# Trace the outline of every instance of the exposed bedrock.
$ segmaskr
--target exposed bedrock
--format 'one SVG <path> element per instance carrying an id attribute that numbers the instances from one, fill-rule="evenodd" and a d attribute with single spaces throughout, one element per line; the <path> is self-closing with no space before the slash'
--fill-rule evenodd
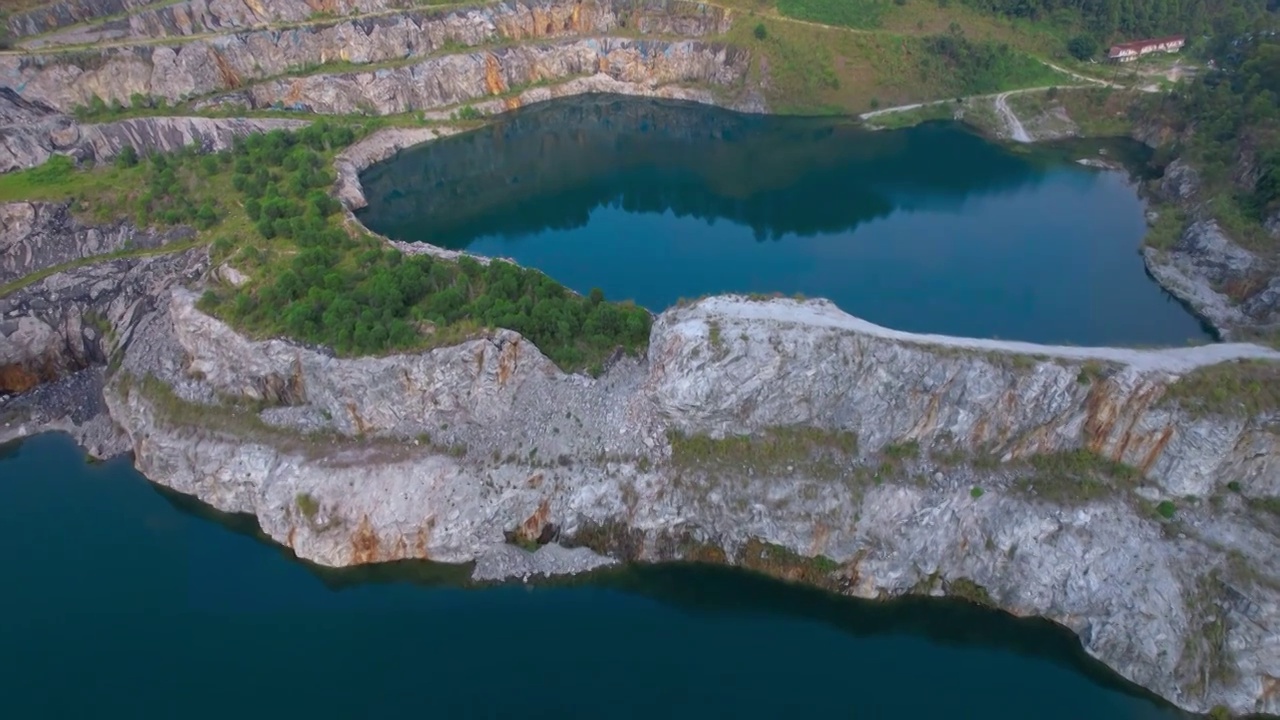
<path id="1" fill-rule="evenodd" d="M 192 239 L 194 232 L 188 228 L 161 230 L 136 228 L 132 223 L 123 220 L 102 224 L 84 224 L 72 216 L 69 203 L 15 202 L 0 205 L 0 286 L 39 271 L 74 261 L 128 249 L 156 248 L 172 242 Z"/>
<path id="2" fill-rule="evenodd" d="M 255 30 L 167 45 L 140 45 L 74 53 L 0 57 L 0 78 L 28 99 L 66 112 L 95 98 L 128 104 L 135 95 L 172 101 L 240 88 L 256 81 L 336 61 L 363 64 L 397 61 L 454 48 L 509 41 L 603 35 L 618 31 L 696 37 L 726 31 L 729 19 L 725 10 L 680 2 L 641 4 L 635 18 L 629 20 L 631 3 L 566 2 L 551 0 L 543 3 L 504 3 L 475 8 L 435 11 L 417 11 L 276 30 Z M 481 95 L 489 87 L 481 83 L 468 97 Z M 449 77 L 425 79 L 433 84 Z"/>
<path id="3" fill-rule="evenodd" d="M 157 298 L 176 282 L 191 282 L 201 276 L 207 263 L 207 254 L 202 248 L 148 258 L 125 258 L 93 264 L 56 274 L 0 298 L 0 393 L 20 392 L 90 366 L 106 364 L 112 351 L 129 346 L 139 321 L 156 307 Z"/>
<path id="4" fill-rule="evenodd" d="M 98 124 L 80 124 L 70 117 L 51 108 L 24 100 L 9 88 L 0 88 L 0 173 L 39 166 L 55 155 L 66 155 L 78 161 L 104 162 L 112 160 L 126 147 L 132 147 L 141 155 L 151 152 L 168 152 L 192 145 L 204 153 L 228 149 L 235 137 L 276 129 L 294 129 L 307 124 L 302 120 L 264 118 L 145 117 Z"/>
<path id="5" fill-rule="evenodd" d="M 220 105 L 241 105 L 257 109 L 280 107 L 326 114 L 365 113 L 383 115 L 442 108 L 503 95 L 536 84 L 575 79 L 584 85 L 557 93 L 554 88 L 531 88 L 527 99 L 518 95 L 501 102 L 500 109 L 511 109 L 525 103 L 567 94 L 594 92 L 622 92 L 630 94 L 651 94 L 645 90 L 673 84 L 703 84 L 727 90 L 740 86 L 746 78 L 750 54 L 731 46 L 693 41 L 637 40 L 625 38 L 600 38 L 518 46 L 428 59 L 413 65 L 375 71 L 313 76 L 266 81 L 211 102 Z"/>
<path id="6" fill-rule="evenodd" d="M 1055 619 L 1079 633 L 1086 648 L 1124 675 L 1191 709 L 1280 710 L 1270 689 L 1280 673 L 1280 576 L 1274 520 L 1251 509 L 1251 498 L 1276 498 L 1277 437 L 1267 418 L 1200 420 L 1160 400 L 1167 383 L 1200 364 L 1231 356 L 1274 357 L 1254 346 L 1144 351 L 1043 347 L 900 334 L 860 323 L 826 303 L 715 298 L 665 312 L 655 324 L 648 361 L 622 360 L 597 380 L 562 373 L 521 336 L 505 332 L 420 354 L 346 360 L 277 340 L 250 341 L 193 308 L 189 292 L 179 292 L 147 322 L 149 342 L 132 344 L 106 398 L 148 477 L 226 510 L 255 513 L 268 534 L 306 558 L 334 566 L 420 557 L 453 562 L 484 558 L 508 538 L 583 544 L 625 559 L 709 558 L 756 566 L 762 557 L 791 558 L 790 574 L 852 595 L 879 597 L 977 586 L 997 608 Z M 671 458 L 668 431 L 720 434 L 789 424 L 857 431 L 863 457 L 892 441 L 919 439 L 926 448 L 988 449 L 1012 456 L 1084 446 L 1146 467 L 1153 483 L 1135 491 L 1119 488 L 1078 501 L 1056 500 L 1027 489 L 1014 466 L 979 471 L 968 465 L 924 464 L 917 475 L 862 482 L 856 464 L 824 478 L 801 466 L 709 471 L 682 466 Z M 1160 520 L 1147 502 L 1192 494 L 1222 500 L 1181 505 L 1175 525 Z M 278 405 L 254 415 L 251 407 L 199 404 L 237 395 Z M 805 559 L 819 554 L 834 561 L 818 569 Z"/>

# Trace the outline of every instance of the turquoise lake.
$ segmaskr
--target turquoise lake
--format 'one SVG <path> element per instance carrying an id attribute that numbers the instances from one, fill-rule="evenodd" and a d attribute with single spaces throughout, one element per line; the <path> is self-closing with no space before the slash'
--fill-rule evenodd
<path id="1" fill-rule="evenodd" d="M 217 514 L 194 501 L 159 491 L 133 470 L 127 458 L 90 465 L 68 437 L 45 435 L 0 448 L 0 543 L 6 549 L 4 590 L 0 595 L 0 644 L 7 658 L 0 682 L 6 718 L 348 718 L 381 717 L 480 718 L 837 718 L 1035 720 L 1173 720 L 1187 717 L 1131 687 L 1085 656 L 1075 638 L 1062 628 L 953 602 L 920 599 L 885 603 L 854 601 L 720 568 L 680 565 L 632 568 L 545 586 L 466 587 L 460 569 L 413 562 L 359 571 L 320 571 L 261 538 L 252 519 Z"/>
<path id="2" fill-rule="evenodd" d="M 683 298 L 726 292 L 776 292 L 828 298 L 853 315 L 903 330 L 1072 344 L 1181 345 L 1213 339 L 1198 320 L 1147 276 L 1138 249 L 1146 227 L 1142 204 L 1126 174 L 1085 168 L 1072 160 L 1099 156 L 1096 144 L 1004 148 L 953 124 L 932 124 L 901 131 L 869 132 L 844 119 L 749 116 L 689 103 L 596 96 L 535 105 L 502 116 L 489 126 L 406 150 L 361 175 L 370 205 L 358 215 L 370 228 L 389 237 L 504 257 L 536 267 L 581 293 L 598 286 L 613 299 L 632 299 L 656 313 Z M 1124 157 L 1143 171 L 1144 154 L 1136 144 L 1107 143 L 1108 159 Z"/>

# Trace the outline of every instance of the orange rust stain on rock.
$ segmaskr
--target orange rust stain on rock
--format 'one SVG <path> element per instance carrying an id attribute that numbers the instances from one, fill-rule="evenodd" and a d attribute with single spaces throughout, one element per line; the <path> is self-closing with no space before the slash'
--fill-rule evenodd
<path id="1" fill-rule="evenodd" d="M 502 77 L 500 64 L 498 58 L 492 53 L 486 53 L 485 60 L 485 84 L 487 89 L 490 94 L 495 95 L 501 94 L 507 91 L 507 86 Z"/>
<path id="2" fill-rule="evenodd" d="M 283 98 L 283 104 L 291 106 L 300 103 L 303 97 L 304 87 L 300 78 L 291 82 Z"/>
<path id="3" fill-rule="evenodd" d="M 520 98 L 515 96 L 513 96 L 505 99 L 504 104 L 506 110 L 514 110 L 520 108 L 522 105 Z"/>
<path id="4" fill-rule="evenodd" d="M 285 544 L 291 548 L 295 548 L 296 527 L 291 525 L 288 531 Z"/>
<path id="5" fill-rule="evenodd" d="M 362 434 L 366 432 L 367 426 L 360 415 L 354 402 L 347 402 L 346 407 L 354 425 L 356 426 L 357 433 Z"/>
<path id="6" fill-rule="evenodd" d="M 241 79 L 227 61 L 224 56 L 214 50 L 210 50 L 215 65 L 225 87 L 232 89 L 239 88 L 242 82 Z"/>
<path id="7" fill-rule="evenodd" d="M 528 478 L 527 482 L 527 486 L 532 489 L 537 489 L 542 486 L 544 479 L 544 475 L 541 473 L 536 473 Z"/>
<path id="8" fill-rule="evenodd" d="M 500 385 L 505 385 L 510 378 L 514 375 L 518 363 L 518 359 L 520 352 L 520 342 L 516 340 L 507 344 L 502 350 L 499 359 L 497 373 L 498 381 Z"/>
<path id="9" fill-rule="evenodd" d="M 428 536 L 429 530 L 434 526 L 434 517 L 427 519 L 426 527 L 419 527 L 416 533 L 415 540 L 415 554 L 418 559 L 426 560 L 430 559 L 428 549 Z"/>
<path id="10" fill-rule="evenodd" d="M 528 541 L 536 540 L 540 536 L 550 517 L 550 513 L 549 500 L 543 499 L 534 513 L 524 520 L 519 529 L 519 535 L 524 539 Z"/>
<path id="11" fill-rule="evenodd" d="M 813 541 L 811 543 L 808 554 L 814 557 L 825 554 L 825 549 L 830 533 L 829 527 L 822 523 L 817 523 L 815 529 Z"/>
<path id="12" fill-rule="evenodd" d="M 1139 469 L 1143 474 L 1147 474 L 1162 454 L 1164 450 L 1173 436 L 1174 430 L 1172 426 L 1167 426 L 1147 453 L 1141 463 Z"/>
<path id="13" fill-rule="evenodd" d="M 1159 385 L 1149 385 L 1122 399 L 1116 397 L 1111 390 L 1112 384 L 1105 381 L 1096 384 L 1090 391 L 1085 403 L 1086 417 L 1084 427 L 1086 448 L 1118 461 L 1122 459 L 1131 446 L 1142 441 L 1141 435 L 1135 437 L 1134 429 L 1144 413 L 1163 393 L 1163 387 Z M 1115 444 L 1111 452 L 1105 452 L 1114 437 Z M 1128 419 L 1122 430 L 1119 426 L 1124 419 Z"/>
<path id="14" fill-rule="evenodd" d="M 1275 677 L 1267 674 L 1262 674 L 1262 690 L 1261 699 L 1270 699 L 1280 694 L 1280 678 Z"/>
<path id="15" fill-rule="evenodd" d="M 356 529 L 351 537 L 351 552 L 352 564 L 362 564 L 376 562 L 380 557 L 380 539 L 372 527 L 367 515 L 363 515 Z"/>
<path id="16" fill-rule="evenodd" d="M 36 386 L 40 380 L 39 376 L 22 366 L 14 364 L 0 367 L 0 391 L 15 393 L 24 392 Z"/>
<path id="17" fill-rule="evenodd" d="M 983 414 L 978 417 L 974 425 L 972 437 L 972 443 L 975 447 L 983 444 L 986 440 L 989 431 L 987 415 Z"/>
<path id="18" fill-rule="evenodd" d="M 599 56 L 597 71 L 599 73 L 609 73 L 610 67 L 608 56 L 603 54 Z"/>
<path id="19" fill-rule="evenodd" d="M 580 33 L 582 26 L 583 14 L 584 6 L 581 4 L 576 4 L 572 10 L 569 20 L 569 29 Z"/>
<path id="20" fill-rule="evenodd" d="M 410 557 L 407 544 L 404 535 L 399 535 L 397 538 L 392 551 L 390 559 L 405 559 Z"/>

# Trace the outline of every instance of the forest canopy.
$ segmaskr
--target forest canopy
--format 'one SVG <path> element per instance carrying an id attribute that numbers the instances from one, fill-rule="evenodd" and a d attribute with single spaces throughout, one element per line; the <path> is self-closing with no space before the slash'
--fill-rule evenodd
<path id="1" fill-rule="evenodd" d="M 962 0 L 965 4 L 983 11 L 1036 21 L 1055 21 L 1068 26 L 1075 25 L 1105 40 L 1136 39 L 1166 35 L 1183 34 L 1188 36 L 1210 34 L 1221 37 L 1234 37 L 1255 29 L 1259 21 L 1280 8 L 1279 0 Z"/>
<path id="2" fill-rule="evenodd" d="M 230 254 L 240 247 L 232 262 L 258 279 L 240 288 L 208 291 L 201 301 L 202 308 L 259 334 L 281 334 L 330 347 L 342 354 L 375 354 L 455 343 L 484 328 L 503 328 L 521 332 L 562 368 L 600 370 L 603 359 L 619 347 L 635 354 L 647 344 L 651 320 L 649 312 L 630 303 L 609 303 L 598 289 L 584 297 L 573 293 L 541 272 L 498 260 L 484 264 L 465 256 L 454 262 L 424 254 L 407 256 L 365 233 L 343 227 L 339 220 L 340 205 L 327 192 L 334 179 L 329 169 L 331 153 L 355 139 L 349 126 L 320 121 L 293 133 L 277 131 L 242 138 L 213 164 L 230 167 L 233 187 L 243 195 L 243 207 L 256 236 L 215 241 L 215 254 Z"/>

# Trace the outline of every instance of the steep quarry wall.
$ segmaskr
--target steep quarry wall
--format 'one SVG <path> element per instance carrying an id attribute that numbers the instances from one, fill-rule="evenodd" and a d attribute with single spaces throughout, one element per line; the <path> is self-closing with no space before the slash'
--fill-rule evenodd
<path id="1" fill-rule="evenodd" d="M 659 41 L 604 38 L 535 45 L 526 45 L 468 54 L 442 56 L 407 66 L 377 71 L 309 76 L 264 82 L 213 102 L 217 104 L 240 104 L 257 109 L 279 107 L 325 114 L 366 113 L 384 115 L 446 107 L 506 93 L 527 85 L 601 74 L 617 81 L 645 88 L 678 83 L 702 83 L 729 89 L 745 81 L 750 54 L 729 46 L 692 41 Z"/>
<path id="2" fill-rule="evenodd" d="M 139 229 L 129 222 L 122 220 L 99 225 L 82 224 L 71 215 L 69 203 L 17 202 L 0 204 L 0 286 L 39 271 L 74 261 L 127 249 L 157 248 L 169 243 L 192 239 L 194 232 L 189 228 L 176 228 L 167 230 Z"/>
<path id="3" fill-rule="evenodd" d="M 122 13 L 146 6 L 158 0 L 59 0 L 30 9 L 10 14 L 5 21 L 11 36 L 20 37 L 47 33 L 62 27 Z"/>
<path id="4" fill-rule="evenodd" d="M 90 366 L 106 364 L 113 349 L 131 344 L 138 323 L 155 309 L 157 300 L 175 283 L 192 282 L 202 275 L 207 265 L 207 254 L 202 248 L 154 257 L 117 259 L 59 273 L 0 298 L 0 394 L 22 392 Z"/>
<path id="5" fill-rule="evenodd" d="M 1272 522 L 1250 510 L 1248 497 L 1276 496 L 1272 472 L 1257 468 L 1278 458 L 1274 432 L 1257 425 L 1210 430 L 1191 416 L 1158 400 L 1176 375 L 1226 355 L 1275 356 L 1253 346 L 1218 346 L 1214 356 L 1185 350 L 1142 352 L 1040 347 L 1035 354 L 1009 354 L 1022 346 L 896 334 L 859 323 L 825 303 L 714 298 L 662 314 L 655 325 L 648 363 L 621 362 L 598 380 L 562 374 L 533 347 L 508 332 L 419 355 L 344 360 L 279 341 L 249 341 L 192 308 L 193 294 L 178 291 L 150 324 L 149 341 L 129 351 L 106 399 L 148 477 L 224 509 L 257 514 L 266 533 L 305 557 L 331 566 L 414 558 L 461 562 L 485 556 L 508 537 L 558 539 L 633 559 L 703 558 L 751 565 L 761 552 L 794 556 L 801 577 L 855 595 L 874 598 L 977 584 L 988 602 L 1015 613 L 1050 617 L 1078 632 L 1086 648 L 1125 676 L 1191 709 L 1279 710 L 1267 687 L 1280 673 L 1280 646 L 1270 629 L 1280 622 L 1279 545 Z M 920 439 L 925 447 L 996 448 L 1011 455 L 1091 444 L 1120 457 L 1119 426 L 1170 436 L 1160 448 L 1143 444 L 1152 483 L 1131 492 L 1120 487 L 1077 500 L 1034 492 L 1012 471 L 923 461 L 907 473 L 870 477 L 854 464 L 816 475 L 806 466 L 699 468 L 679 464 L 666 433 L 766 429 L 778 422 L 858 430 L 860 455 L 872 457 L 890 440 Z M 1147 503 L 1186 492 L 1222 500 L 1181 505 L 1175 526 L 1162 522 Z M 244 407 L 200 404 L 228 394 L 288 403 L 256 414 Z M 1248 432 L 1271 433 L 1271 445 L 1256 448 L 1240 438 Z M 1108 363 L 1097 379 L 1080 380 L 1087 362 Z M 803 563 L 817 554 L 832 560 L 821 571 Z M 1218 487 L 1232 480 L 1244 486 L 1239 496 Z M 1205 439 L 1235 432 L 1235 444 Z M 1211 479 L 1184 470 L 1214 467 Z"/>
<path id="6" fill-rule="evenodd" d="M 95 98 L 129 104 L 134 94 L 173 101 L 241 88 L 249 83 L 328 63 L 343 62 L 359 64 L 384 63 L 440 52 L 447 49 L 505 42 L 601 35 L 622 30 L 629 33 L 676 34 L 687 37 L 715 34 L 728 29 L 727 11 L 709 8 L 685 13 L 681 3 L 657 3 L 633 20 L 628 4 L 552 1 L 526 4 L 515 3 L 433 12 L 416 11 L 280 29 L 249 31 L 169 45 L 139 45 L 63 54 L 7 56 L 0 58 L 0 75 L 25 98 L 66 112 Z M 482 94 L 488 87 L 481 83 L 471 96 Z"/>

